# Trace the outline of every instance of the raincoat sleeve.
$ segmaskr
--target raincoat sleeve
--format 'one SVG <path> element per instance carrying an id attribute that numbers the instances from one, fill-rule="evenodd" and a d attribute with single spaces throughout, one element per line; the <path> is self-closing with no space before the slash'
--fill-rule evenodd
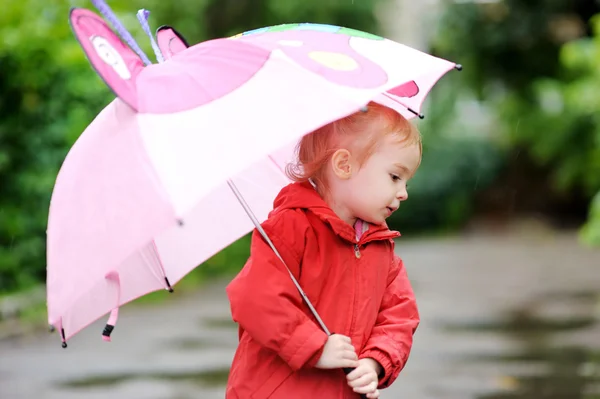
<path id="1" fill-rule="evenodd" d="M 388 285 L 386 289 L 375 325 L 363 350 L 359 355 L 359 358 L 371 358 L 375 360 L 381 365 L 383 370 L 379 377 L 379 389 L 385 388 L 391 385 L 396 379 L 408 360 L 413 341 L 413 335 L 417 328 L 420 320 L 413 291 L 402 261 L 399 257 L 394 256 L 393 266 L 390 270 L 388 278 Z"/>
<path id="2" fill-rule="evenodd" d="M 294 370 L 315 365 L 321 355 L 327 336 L 306 313 L 307 308 L 291 279 L 288 271 L 256 229 L 252 237 L 250 258 L 242 270 L 227 288 L 233 320 L 257 342 L 262 346 L 274 351 Z M 263 224 L 263 228 L 294 275 L 298 278 L 308 224 L 304 215 L 299 211 L 289 210 Z"/>

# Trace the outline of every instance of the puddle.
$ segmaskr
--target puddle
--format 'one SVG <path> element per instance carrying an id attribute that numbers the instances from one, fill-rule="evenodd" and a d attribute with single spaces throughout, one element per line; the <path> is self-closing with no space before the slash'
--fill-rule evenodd
<path id="1" fill-rule="evenodd" d="M 57 384 L 62 387 L 72 388 L 105 387 L 113 386 L 132 379 L 139 378 L 134 375 L 130 374 L 120 374 L 122 375 L 93 376 L 81 379 L 67 381 Z"/>
<path id="2" fill-rule="evenodd" d="M 157 373 L 125 373 L 117 375 L 94 376 L 81 379 L 65 381 L 58 384 L 61 387 L 75 389 L 98 388 L 108 387 L 135 380 L 156 380 L 170 382 L 184 382 L 191 383 L 200 387 L 221 387 L 226 385 L 229 373 L 229 368 L 219 369 L 199 372 Z"/>
<path id="3" fill-rule="evenodd" d="M 547 300 L 573 301 L 583 303 L 593 303 L 597 301 L 600 296 L 600 292 L 588 290 L 589 291 L 581 291 L 559 292 L 549 292 L 541 296 L 541 299 Z"/>
<path id="4" fill-rule="evenodd" d="M 192 350 L 201 349 L 214 348 L 216 343 L 211 341 L 200 339 L 190 338 L 188 339 L 179 339 L 175 341 L 169 343 L 169 346 L 176 349 L 185 350 Z"/>
<path id="5" fill-rule="evenodd" d="M 216 318 L 205 318 L 201 319 L 201 324 L 204 326 L 212 328 L 227 328 L 236 329 L 239 327 L 238 326 L 234 321 L 229 318 L 218 318 L 214 317 Z"/>
<path id="6" fill-rule="evenodd" d="M 195 350 L 202 351 L 202 350 L 219 348 L 234 349 L 237 347 L 238 342 L 237 338 L 238 338 L 237 334 L 233 335 L 230 338 L 229 334 L 223 334 L 219 332 L 215 332 L 214 336 L 201 338 L 182 338 L 174 340 L 168 340 L 165 344 L 174 349 L 184 351 Z"/>
<path id="7" fill-rule="evenodd" d="M 600 376 L 591 377 L 578 375 L 574 373 L 569 372 L 569 369 L 559 368 L 564 369 L 564 373 L 554 370 L 548 374 L 541 376 L 515 377 L 515 390 L 486 394 L 477 397 L 477 399 L 600 399 Z"/>
<path id="8" fill-rule="evenodd" d="M 562 345 L 548 338 L 556 338 L 555 334 L 574 332 L 595 325 L 598 321 L 591 315 L 547 318 L 540 316 L 534 309 L 525 307 L 513 311 L 504 318 L 493 321 L 477 322 L 458 325 L 444 325 L 447 332 L 473 332 L 492 333 L 508 336 L 520 346 L 520 352 L 488 355 L 483 354 L 458 357 L 459 362 L 473 364 L 496 364 L 509 371 L 503 378 L 511 383 L 505 389 L 480 395 L 476 399 L 600 399 L 600 337 L 598 337 L 598 345 L 594 348 L 574 345 L 570 346 Z M 554 301 L 558 298 L 563 301 L 574 301 L 582 305 L 596 296 L 588 293 L 563 294 L 553 294 Z M 518 371 L 522 365 L 533 365 L 540 366 L 537 373 L 525 375 Z M 574 302 L 573 313 L 581 308 Z M 541 301 L 550 301 L 549 296 L 544 296 Z"/>
<path id="9" fill-rule="evenodd" d="M 544 334 L 573 331 L 592 326 L 595 322 L 594 318 L 590 317 L 574 317 L 561 319 L 553 318 L 546 318 L 534 316 L 529 316 L 525 313 L 521 314 L 515 314 L 503 320 L 474 322 L 466 324 L 444 324 L 442 328 L 449 332 L 488 332 L 518 335 Z"/>
<path id="10" fill-rule="evenodd" d="M 511 353 L 495 355 L 470 355 L 463 358 L 465 360 L 481 362 L 500 362 L 504 363 L 517 362 L 555 362 L 566 366 L 571 365 L 579 365 L 591 359 L 596 358 L 597 354 L 592 350 L 577 346 L 571 346 L 569 347 L 548 347 L 532 348 L 522 352 L 509 354 Z M 600 373 L 600 363 L 598 366 Z"/>
<path id="11" fill-rule="evenodd" d="M 462 362 L 478 364 L 484 363 L 505 365 L 510 371 L 510 365 L 514 365 L 516 370 L 520 365 L 540 365 L 542 372 L 525 375 L 512 374 L 503 378 L 511 382 L 512 389 L 478 396 L 479 399 L 600 399 L 600 349 L 594 349 L 578 346 L 562 346 L 550 347 L 542 345 L 535 348 L 528 348 L 521 352 L 493 355 L 474 355 L 461 358 Z"/>

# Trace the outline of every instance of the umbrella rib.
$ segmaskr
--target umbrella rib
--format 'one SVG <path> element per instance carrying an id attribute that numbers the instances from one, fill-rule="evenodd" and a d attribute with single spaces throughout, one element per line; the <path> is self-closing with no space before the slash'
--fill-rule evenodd
<path id="1" fill-rule="evenodd" d="M 238 189 L 234 182 L 228 178 L 227 182 L 232 191 L 255 226 L 261 235 L 273 251 L 286 268 L 293 282 L 313 315 L 316 319 L 320 326 L 327 335 L 331 335 L 331 334 L 316 310 L 301 287 L 299 283 L 291 271 L 260 224 L 258 220 Z"/>
<path id="2" fill-rule="evenodd" d="M 425 116 L 414 110 L 387 92 L 384 92 L 383 95 L 393 101 L 394 101 L 399 104 L 405 108 L 410 112 L 421 119 L 424 119 Z"/>

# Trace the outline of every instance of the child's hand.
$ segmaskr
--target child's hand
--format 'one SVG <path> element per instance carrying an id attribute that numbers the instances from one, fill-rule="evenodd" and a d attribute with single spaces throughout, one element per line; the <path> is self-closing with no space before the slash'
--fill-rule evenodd
<path id="1" fill-rule="evenodd" d="M 379 390 L 377 389 L 378 383 L 378 377 L 381 366 L 375 360 L 368 358 L 358 360 L 359 365 L 357 368 L 347 375 L 348 385 L 353 388 L 354 392 L 367 395 L 367 398 L 379 398 Z"/>
<path id="2" fill-rule="evenodd" d="M 324 347 L 323 352 L 315 367 L 322 369 L 353 368 L 357 367 L 359 365 L 357 356 L 354 348 L 351 343 L 351 338 L 342 335 L 334 334 L 328 337 L 328 339 Z"/>

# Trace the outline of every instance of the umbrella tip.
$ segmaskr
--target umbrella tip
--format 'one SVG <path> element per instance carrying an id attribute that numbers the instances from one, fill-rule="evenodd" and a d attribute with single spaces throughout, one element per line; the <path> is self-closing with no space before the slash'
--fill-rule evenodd
<path id="1" fill-rule="evenodd" d="M 63 347 L 61 348 L 67 348 L 66 338 L 65 335 L 64 329 L 65 328 L 61 327 L 60 335 L 61 335 L 62 342 L 61 346 Z"/>
<path id="2" fill-rule="evenodd" d="M 177 219 L 177 222 L 179 226 L 183 226 L 184 224 L 184 223 L 183 219 Z"/>
<path id="3" fill-rule="evenodd" d="M 407 107 L 407 110 L 416 116 L 420 117 L 418 118 L 420 119 L 424 119 L 425 117 L 424 115 L 416 111 L 409 107 Z"/>
<path id="4" fill-rule="evenodd" d="M 55 329 L 54 325 L 50 324 L 49 327 L 49 331 L 50 333 L 54 333 L 56 331 L 56 327 Z"/>
<path id="5" fill-rule="evenodd" d="M 463 66 L 460 64 L 455 64 L 455 69 L 459 71 L 462 71 L 463 70 Z"/>
<path id="6" fill-rule="evenodd" d="M 171 285 L 167 277 L 165 275 L 164 279 L 167 286 L 167 289 L 169 293 L 173 293 L 174 291 L 174 290 Z"/>

